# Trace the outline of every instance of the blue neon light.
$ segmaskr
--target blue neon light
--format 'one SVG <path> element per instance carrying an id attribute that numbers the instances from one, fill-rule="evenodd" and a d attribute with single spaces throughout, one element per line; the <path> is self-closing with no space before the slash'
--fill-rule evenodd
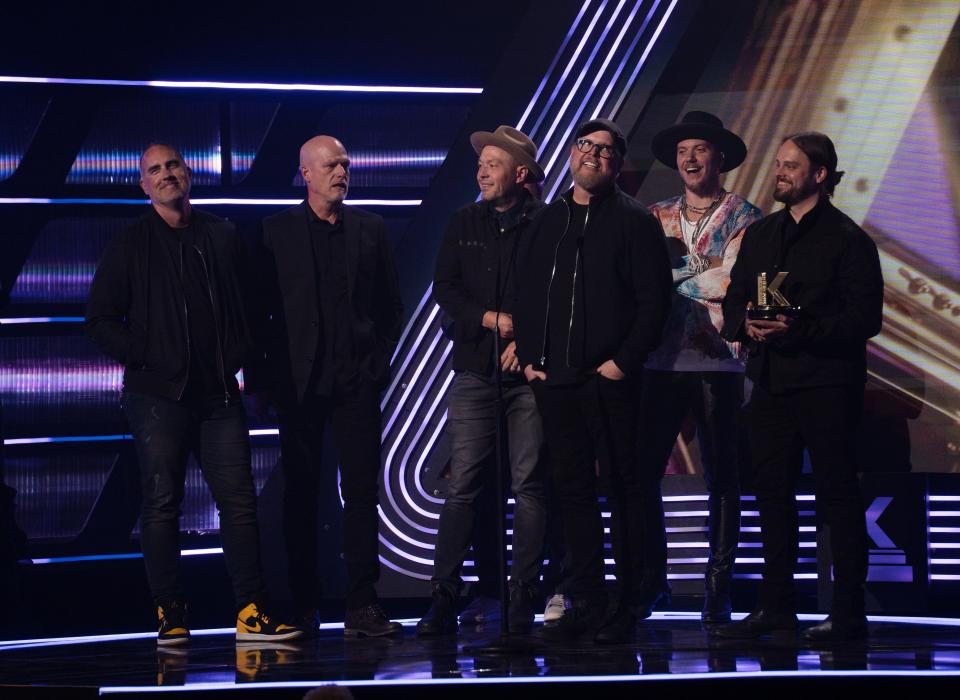
<path id="1" fill-rule="evenodd" d="M 0 83 L 84 85 L 116 87 L 147 87 L 189 89 L 215 89 L 236 90 L 328 92 L 404 94 L 482 94 L 483 88 L 467 87 L 406 86 L 364 85 L 341 85 L 329 84 L 238 82 L 214 81 L 181 81 L 159 80 L 148 81 L 18 76 L 0 76 Z"/>

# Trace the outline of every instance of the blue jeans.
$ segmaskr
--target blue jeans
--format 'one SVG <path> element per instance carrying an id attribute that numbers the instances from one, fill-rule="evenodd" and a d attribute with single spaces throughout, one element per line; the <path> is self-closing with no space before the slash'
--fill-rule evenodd
<path id="1" fill-rule="evenodd" d="M 440 516 L 432 582 L 456 596 L 462 586 L 460 571 L 470 543 L 477 510 L 476 506 L 484 481 L 483 468 L 496 463 L 493 458 L 496 445 L 496 386 L 493 381 L 469 372 L 458 372 L 455 378 L 449 401 L 447 426 L 452 439 L 450 482 Z M 513 546 L 512 581 L 537 587 L 541 565 L 546 521 L 545 489 L 538 467 L 543 437 L 542 427 L 533 392 L 526 384 L 505 385 L 503 396 L 506 418 L 512 488 L 515 497 Z"/>
<path id="2" fill-rule="evenodd" d="M 225 407 L 221 402 L 207 406 L 181 402 L 128 391 L 121 396 L 121 403 L 134 438 L 141 477 L 142 498 L 140 519 L 141 545 L 152 595 L 156 603 L 185 599 L 179 578 L 179 524 L 188 456 L 194 454 L 217 505 L 220 517 L 220 536 L 237 606 L 261 599 L 263 594 L 256 506 L 256 493 L 251 471 L 250 450 L 245 413 L 238 398 Z"/>

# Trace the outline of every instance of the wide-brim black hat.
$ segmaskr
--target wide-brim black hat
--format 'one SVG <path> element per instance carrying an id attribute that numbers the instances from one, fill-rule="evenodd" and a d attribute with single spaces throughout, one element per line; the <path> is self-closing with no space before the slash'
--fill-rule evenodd
<path id="1" fill-rule="evenodd" d="M 680 122 L 657 133 L 652 142 L 652 151 L 658 161 L 673 169 L 677 170 L 676 147 L 679 142 L 688 139 L 702 139 L 710 142 L 720 151 L 724 153 L 724 160 L 720 169 L 722 173 L 732 170 L 741 165 L 747 155 L 747 147 L 741 138 L 724 127 L 722 121 L 714 115 L 704 111 L 691 111 L 684 115 Z"/>

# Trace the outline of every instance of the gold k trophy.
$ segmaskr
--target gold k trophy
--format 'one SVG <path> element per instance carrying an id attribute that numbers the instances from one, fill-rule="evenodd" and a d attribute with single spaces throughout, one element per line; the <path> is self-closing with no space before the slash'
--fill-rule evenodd
<path id="1" fill-rule="evenodd" d="M 746 312 L 750 320 L 775 320 L 778 315 L 793 317 L 800 311 L 800 307 L 793 306 L 779 290 L 789 273 L 785 271 L 777 272 L 772 282 L 768 283 L 766 271 L 757 275 L 757 304 Z"/>

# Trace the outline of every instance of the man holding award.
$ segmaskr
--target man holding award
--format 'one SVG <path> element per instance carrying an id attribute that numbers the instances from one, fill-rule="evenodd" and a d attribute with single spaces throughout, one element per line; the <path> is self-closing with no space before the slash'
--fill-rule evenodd
<path id="1" fill-rule="evenodd" d="M 861 638 L 868 634 L 863 600 L 867 568 L 866 528 L 853 451 L 853 436 L 862 411 L 867 339 L 879 333 L 882 319 L 883 283 L 876 246 L 861 228 L 829 202 L 840 177 L 834 143 L 824 134 L 808 131 L 785 138 L 776 156 L 774 198 L 787 206 L 753 224 L 746 231 L 723 305 L 725 339 L 745 341 L 750 349 L 746 375 L 755 383 L 748 415 L 755 491 L 760 517 L 765 565 L 758 604 L 746 619 L 715 629 L 717 637 L 753 638 L 772 633 L 794 633 L 797 628 L 793 576 L 798 554 L 798 519 L 794 486 L 807 449 L 811 459 L 819 521 L 829 527 L 833 564 L 833 597 L 828 620 L 804 631 L 803 636 L 813 642 Z"/>

